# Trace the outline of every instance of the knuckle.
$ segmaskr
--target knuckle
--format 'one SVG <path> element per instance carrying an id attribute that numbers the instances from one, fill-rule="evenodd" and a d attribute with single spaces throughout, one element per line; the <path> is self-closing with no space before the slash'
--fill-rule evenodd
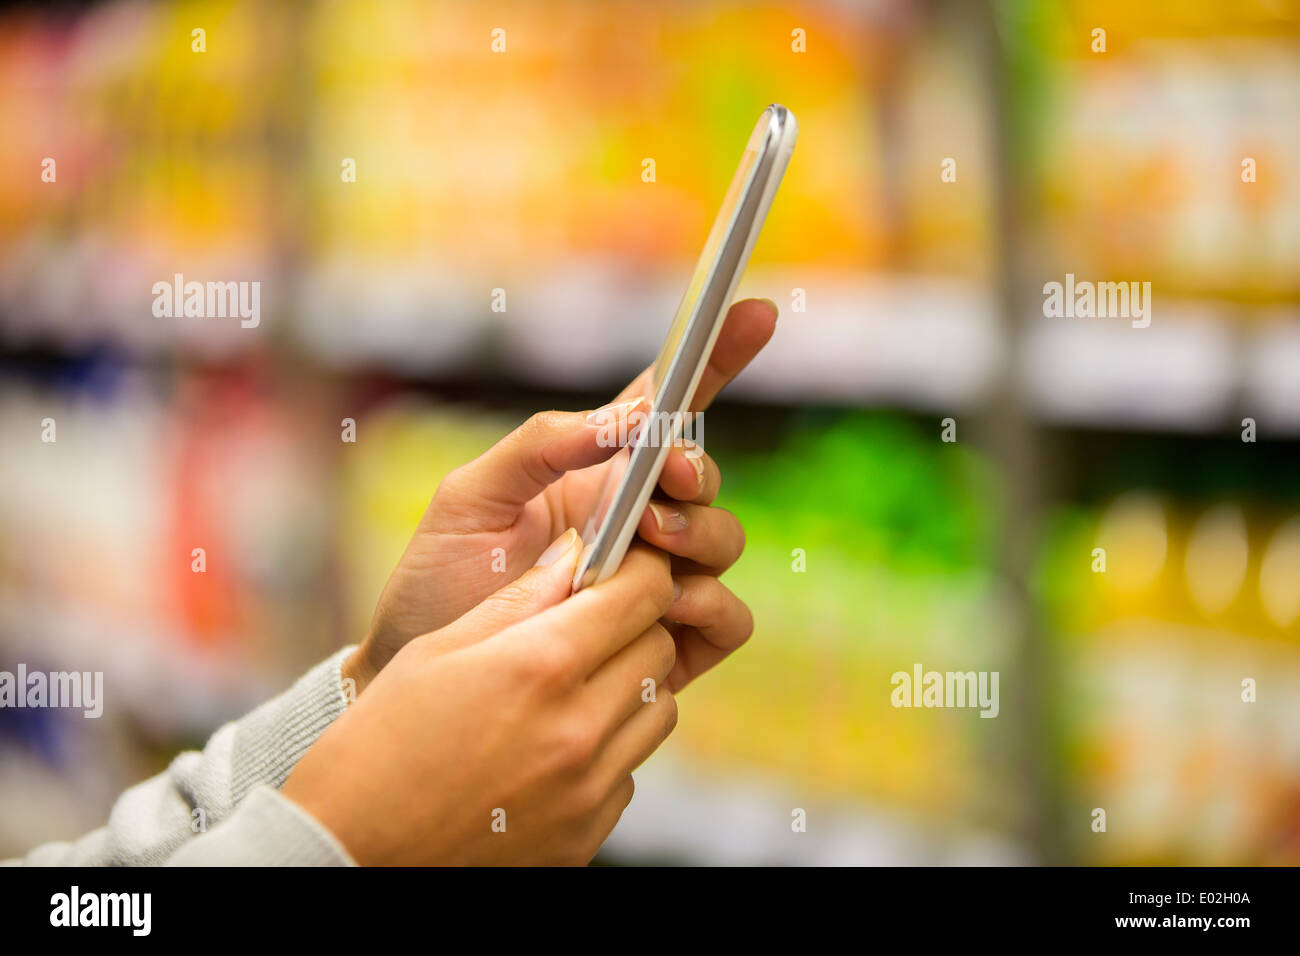
<path id="1" fill-rule="evenodd" d="M 710 575 L 693 576 L 693 584 L 696 595 L 695 599 L 702 612 L 702 616 L 706 617 L 710 623 L 715 622 L 724 614 L 727 605 L 729 590 L 718 578 Z"/>
<path id="2" fill-rule="evenodd" d="M 746 545 L 746 535 L 743 525 L 734 513 L 721 509 L 725 516 L 730 530 L 727 536 L 731 544 L 730 551 L 731 560 L 735 561 L 741 556 Z"/>
<path id="3" fill-rule="evenodd" d="M 526 616 L 526 612 L 533 606 L 533 593 L 523 584 L 517 581 L 498 590 L 490 599 L 490 606 L 508 620 L 512 620 Z"/>
<path id="4" fill-rule="evenodd" d="M 465 484 L 466 464 L 461 464 L 446 472 L 436 488 L 429 507 L 433 508 L 445 502 L 455 494 L 457 488 L 461 487 Z"/>
<path id="5" fill-rule="evenodd" d="M 564 769 L 576 770 L 584 768 L 590 764 L 597 751 L 598 737 L 587 722 L 574 720 L 562 727 L 557 734 L 556 747 L 559 765 Z"/>
<path id="6" fill-rule="evenodd" d="M 577 844 L 574 848 L 574 866 L 587 866 L 598 853 L 608 836 L 608 831 L 598 827 L 589 826 Z"/>
<path id="7" fill-rule="evenodd" d="M 521 466 L 529 479 L 539 484 L 548 484 L 559 475 L 547 464 L 543 450 L 549 441 L 562 427 L 565 413 L 554 411 L 542 411 L 532 415 L 504 440 L 519 458 Z"/>
<path id="8" fill-rule="evenodd" d="M 634 554 L 635 563 L 629 570 L 635 576 L 626 582 L 626 586 L 632 590 L 632 596 L 626 607 L 634 620 L 650 622 L 662 617 L 674 601 L 674 587 L 667 554 L 647 547 L 638 547 Z"/>
<path id="9" fill-rule="evenodd" d="M 574 654 L 567 644 L 559 641 L 545 641 L 534 644 L 528 648 L 528 652 L 522 655 L 517 663 L 521 671 L 524 681 L 536 688 L 547 690 L 557 689 L 567 685 L 575 667 Z"/>
<path id="10" fill-rule="evenodd" d="M 562 417 L 562 413 L 555 410 L 547 410 L 534 413 L 517 429 L 517 433 L 526 438 L 542 436 L 548 434 L 554 430 Z"/>
<path id="11" fill-rule="evenodd" d="M 696 612 L 691 622 L 703 626 L 713 626 L 726 618 L 732 599 L 731 591 L 718 578 L 711 575 L 696 575 L 689 578 L 691 582 L 692 604 Z"/>
<path id="12" fill-rule="evenodd" d="M 717 578 L 710 578 L 708 586 L 708 615 L 712 623 L 725 625 L 719 636 L 725 635 L 726 647 L 733 650 L 744 644 L 752 636 L 755 624 L 753 614 L 749 606 Z"/>
<path id="13" fill-rule="evenodd" d="M 742 623 L 738 630 L 738 637 L 735 645 L 738 647 L 746 643 L 752 636 L 754 632 L 754 619 L 752 611 L 745 602 L 739 601 L 740 612 L 742 616 Z"/>
<path id="14" fill-rule="evenodd" d="M 660 623 L 656 622 L 650 629 L 650 638 L 655 661 L 657 665 L 657 672 L 662 675 L 670 673 L 676 662 L 677 646 L 671 633 Z"/>
<path id="15" fill-rule="evenodd" d="M 674 602 L 674 585 L 666 557 L 661 563 L 644 594 L 655 619 L 663 616 Z"/>
<path id="16" fill-rule="evenodd" d="M 661 739 L 665 739 L 671 734 L 678 724 L 679 714 L 676 696 L 671 692 L 666 692 L 660 695 L 658 703 L 662 706 L 662 717 L 663 721 Z"/>
<path id="17" fill-rule="evenodd" d="M 595 779 L 591 778 L 585 781 L 575 792 L 572 802 L 575 817 L 580 821 L 588 820 L 601 809 L 608 795 L 608 790 Z"/>

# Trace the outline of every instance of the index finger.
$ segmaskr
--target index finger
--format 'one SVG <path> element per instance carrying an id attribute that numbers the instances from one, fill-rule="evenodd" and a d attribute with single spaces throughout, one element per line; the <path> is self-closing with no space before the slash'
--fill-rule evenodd
<path id="1" fill-rule="evenodd" d="M 757 355 L 770 339 L 774 332 L 779 309 L 768 299 L 746 299 L 733 304 L 727 314 L 689 409 L 694 412 L 704 411 L 725 385 L 739 374 Z M 621 393 L 616 401 L 626 401 L 639 396 L 652 398 L 652 366 L 644 371 Z"/>

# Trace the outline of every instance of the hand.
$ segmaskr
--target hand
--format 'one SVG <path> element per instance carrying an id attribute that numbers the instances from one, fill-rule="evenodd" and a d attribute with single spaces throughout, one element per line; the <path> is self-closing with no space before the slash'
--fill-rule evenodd
<path id="1" fill-rule="evenodd" d="M 588 413 L 545 412 L 534 416 L 483 455 L 446 475 L 383 592 L 362 647 L 344 668 L 360 689 L 412 638 L 447 625 L 532 564 L 548 544 L 567 527 L 584 527 L 615 449 L 598 441 L 609 416 L 627 416 L 638 399 L 648 411 L 652 369 L 647 369 L 624 390 L 596 423 L 588 423 Z M 659 482 L 663 496 L 654 505 L 669 522 L 662 531 L 650 510 L 640 523 L 641 536 L 674 555 L 673 572 L 683 574 L 683 595 L 672 630 L 680 642 L 679 665 L 671 681 L 677 689 L 744 642 L 753 628 L 747 607 L 715 578 L 738 558 L 745 539 L 737 519 L 721 509 L 708 507 L 719 492 L 720 473 L 716 463 L 699 449 L 681 445 L 670 452 Z M 692 411 L 704 411 L 722 387 L 750 362 L 775 331 L 776 307 L 763 300 L 744 300 L 730 309 L 692 404 Z M 494 571 L 494 554 L 504 554 L 505 574 Z"/>
<path id="2" fill-rule="evenodd" d="M 329 829 L 361 865 L 586 864 L 597 851 L 633 796 L 632 772 L 672 731 L 678 717 L 673 693 L 660 685 L 675 666 L 675 643 L 657 621 L 675 600 L 668 558 L 659 550 L 635 544 L 615 576 L 566 600 L 579 551 L 575 537 L 551 564 L 535 569 L 443 630 L 411 640 L 374 681 L 370 689 L 325 732 L 294 769 L 281 791 Z M 647 701 L 646 681 L 654 681 L 654 701 Z"/>

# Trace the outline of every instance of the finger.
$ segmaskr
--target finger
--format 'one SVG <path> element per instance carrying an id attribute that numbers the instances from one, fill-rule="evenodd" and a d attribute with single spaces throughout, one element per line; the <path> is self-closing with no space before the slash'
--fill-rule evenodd
<path id="1" fill-rule="evenodd" d="M 773 336 L 779 311 L 775 303 L 764 299 L 747 299 L 734 304 L 729 311 L 693 399 L 691 411 L 701 411 L 706 409 L 723 387 L 740 373 L 757 355 Z"/>
<path id="2" fill-rule="evenodd" d="M 586 468 L 610 458 L 625 441 L 628 416 L 643 415 L 644 399 L 610 405 L 591 412 L 568 412 L 550 411 L 537 413 L 479 457 L 449 473 L 439 487 L 435 497 L 439 507 L 430 509 L 438 525 L 434 530 L 458 533 L 505 529 L 515 521 L 525 505 L 566 472 Z"/>
<path id="3" fill-rule="evenodd" d="M 720 573 L 733 565 L 743 551 L 745 540 L 743 526 L 732 513 L 721 508 L 667 500 L 651 500 L 638 525 L 638 532 L 643 540 L 673 555 L 689 560 L 702 569 Z"/>
<path id="4" fill-rule="evenodd" d="M 690 411 L 702 411 L 708 407 L 721 389 L 747 366 L 768 342 L 774 332 L 778 314 L 777 306 L 768 299 L 747 299 L 733 304 L 727 314 L 690 407 Z M 652 367 L 637 377 L 620 395 L 616 401 L 624 401 L 639 396 L 648 397 L 652 395 Z"/>
<path id="5" fill-rule="evenodd" d="M 582 692 L 582 707 L 589 713 L 594 724 L 604 728 L 605 734 L 612 733 L 637 709 L 647 695 L 653 696 L 672 672 L 676 658 L 676 641 L 662 623 L 656 622 L 641 635 L 598 668 L 589 678 Z"/>
<path id="6" fill-rule="evenodd" d="M 678 709 L 675 696 L 668 688 L 659 688 L 653 701 L 640 704 L 636 711 L 613 733 L 597 757 L 593 770 L 596 779 L 614 781 L 633 772 L 656 750 L 671 733 L 678 721 Z"/>
<path id="7" fill-rule="evenodd" d="M 720 469 L 707 453 L 695 442 L 686 439 L 669 450 L 659 481 L 659 489 L 668 497 L 682 501 L 688 501 L 705 505 L 711 504 L 717 498 L 721 481 Z"/>
<path id="8" fill-rule="evenodd" d="M 616 783 L 609 794 L 590 819 L 584 842 L 586 856 L 588 862 L 595 856 L 621 818 L 622 814 L 630 803 L 634 795 L 635 787 L 632 776 L 629 774 Z"/>
<path id="9" fill-rule="evenodd" d="M 553 661 L 552 676 L 558 680 L 583 681 L 621 649 L 630 643 L 661 617 L 674 600 L 674 591 L 667 554 L 640 543 L 633 543 L 616 574 L 599 584 L 583 589 L 558 605 L 502 631 L 495 639 L 504 643 L 527 642 L 530 646 L 520 649 L 525 658 Z"/>
<path id="10" fill-rule="evenodd" d="M 753 618 L 748 606 L 718 579 L 708 575 L 694 575 L 677 578 L 678 597 L 665 616 L 678 624 L 674 629 L 677 648 L 674 666 L 664 684 L 673 692 L 677 692 L 745 643 L 753 633 Z"/>
<path id="11" fill-rule="evenodd" d="M 459 618 L 429 636 L 429 645 L 439 653 L 445 653 L 486 639 L 514 624 L 528 619 L 546 609 L 558 604 L 569 596 L 582 544 L 576 529 L 570 528 L 547 547 L 533 568 L 492 594 Z"/>

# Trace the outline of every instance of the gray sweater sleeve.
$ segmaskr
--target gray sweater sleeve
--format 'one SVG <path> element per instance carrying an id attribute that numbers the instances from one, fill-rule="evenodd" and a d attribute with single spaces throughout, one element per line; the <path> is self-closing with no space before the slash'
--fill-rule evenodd
<path id="1" fill-rule="evenodd" d="M 36 847 L 23 859 L 7 863 L 73 866 L 118 865 L 290 864 L 351 864 L 350 858 L 330 833 L 277 791 L 299 759 L 347 705 L 341 681 L 341 663 L 354 648 L 345 648 L 309 671 L 288 690 L 242 718 L 217 729 L 202 751 L 179 754 L 164 772 L 125 791 L 112 808 L 107 825 L 72 842 L 56 842 Z"/>

